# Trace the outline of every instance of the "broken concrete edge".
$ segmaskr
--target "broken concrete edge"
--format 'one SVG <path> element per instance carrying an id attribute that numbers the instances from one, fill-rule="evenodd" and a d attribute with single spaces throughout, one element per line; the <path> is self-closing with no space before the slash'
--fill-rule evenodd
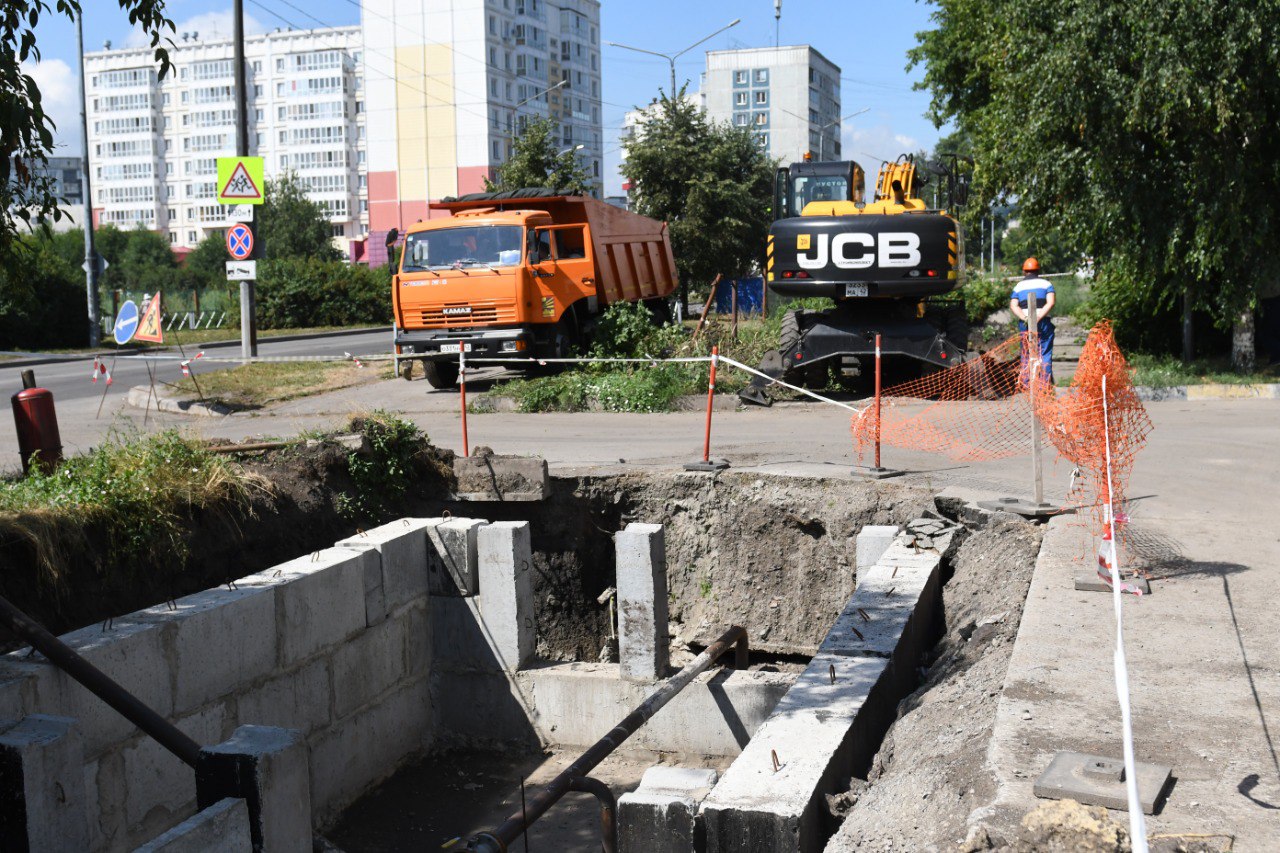
<path id="1" fill-rule="evenodd" d="M 224 798 L 207 807 L 181 823 L 135 849 L 133 853 L 225 853 L 249 853 L 253 848 L 248 807 L 244 798 Z"/>
<path id="2" fill-rule="evenodd" d="M 159 389 L 148 386 L 133 386 L 124 398 L 127 404 L 136 408 L 144 409 L 151 407 L 161 412 L 209 417 L 223 417 L 233 414 L 234 410 L 220 403 L 165 396 L 159 393 Z"/>
<path id="3" fill-rule="evenodd" d="M 1203 384 L 1172 386 L 1136 386 L 1134 390 L 1141 401 L 1150 402 L 1220 399 L 1245 399 L 1249 398 L 1276 399 L 1280 398 L 1280 383 L 1254 384 L 1205 383 Z"/>
<path id="4" fill-rule="evenodd" d="M 461 500 L 487 502 L 538 501 L 548 498 L 550 490 L 548 465 L 544 458 L 534 456 L 502 455 L 486 452 L 487 448 L 479 448 L 471 456 L 454 456 L 453 470 L 457 485 L 457 498 Z"/>

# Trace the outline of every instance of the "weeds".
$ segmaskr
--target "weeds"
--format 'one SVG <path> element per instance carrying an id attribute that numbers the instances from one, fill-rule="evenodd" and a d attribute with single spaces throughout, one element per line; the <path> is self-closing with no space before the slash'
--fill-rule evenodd
<path id="1" fill-rule="evenodd" d="M 348 457 L 349 472 L 355 488 L 354 493 L 339 494 L 337 505 L 340 514 L 352 520 L 382 520 L 394 514 L 406 496 L 419 462 L 426 452 L 426 437 L 416 425 L 384 410 L 377 410 L 370 414 L 352 421 L 352 428 L 364 436 L 368 446 L 367 452 L 352 451 Z"/>
<path id="2" fill-rule="evenodd" d="M 1210 383 L 1233 384 L 1266 384 L 1280 381 L 1280 367 L 1276 366 L 1261 369 L 1251 374 L 1243 374 L 1232 371 L 1226 359 L 1197 360 L 1185 366 L 1178 358 L 1166 355 L 1153 355 L 1142 353 L 1133 353 L 1128 358 L 1134 373 L 1133 381 L 1135 385 L 1162 388 Z"/>
<path id="3" fill-rule="evenodd" d="M 270 488 L 264 479 L 238 470 L 231 462 L 170 430 L 150 437 L 117 438 L 86 455 L 67 459 L 56 471 L 46 474 L 34 470 L 27 478 L 0 482 L 0 535 L 29 542 L 44 580 L 60 589 L 67 559 L 96 551 L 99 568 L 137 572 L 161 564 L 184 564 L 189 552 L 185 540 L 186 524 L 196 511 L 238 505 L 247 509 L 253 490 Z M 101 537 L 106 548 L 89 547 Z"/>

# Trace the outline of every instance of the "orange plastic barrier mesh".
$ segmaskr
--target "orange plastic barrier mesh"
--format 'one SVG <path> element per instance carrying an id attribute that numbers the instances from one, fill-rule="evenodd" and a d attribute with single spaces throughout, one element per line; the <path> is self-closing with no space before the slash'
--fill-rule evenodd
<path id="1" fill-rule="evenodd" d="M 1110 324 L 1104 321 L 1090 331 L 1070 388 L 1060 391 L 1039 377 L 1037 360 L 1024 361 L 1023 351 L 1037 353 L 1039 348 L 1034 332 L 1009 338 L 977 359 L 884 390 L 881 396 L 880 437 L 883 445 L 942 454 L 959 461 L 989 460 L 1030 454 L 1032 409 L 1041 423 L 1043 440 L 1081 471 L 1069 499 L 1083 507 L 1095 507 L 1100 518 L 1107 500 L 1105 431 L 1110 430 L 1112 482 L 1117 506 L 1123 502 L 1124 489 L 1136 455 L 1151 429 L 1151 422 L 1133 387 L 1127 362 L 1116 344 Z M 877 429 L 875 405 L 870 405 L 851 420 L 855 447 L 859 459 L 874 445 Z M 1103 388 L 1105 376 L 1106 414 L 1104 419 Z"/>

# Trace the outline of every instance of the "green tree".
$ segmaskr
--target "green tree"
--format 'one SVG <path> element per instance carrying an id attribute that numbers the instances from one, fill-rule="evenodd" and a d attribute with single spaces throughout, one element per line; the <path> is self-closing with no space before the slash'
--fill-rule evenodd
<path id="1" fill-rule="evenodd" d="M 999 242 L 998 253 L 1005 264 L 1018 270 L 1027 257 L 1036 257 L 1044 272 L 1071 272 L 1079 268 L 1084 259 L 1084 254 L 1057 229 L 1048 229 L 1034 232 L 1020 224 L 1011 228 Z"/>
<path id="2" fill-rule="evenodd" d="M 515 140 L 511 156 L 497 171 L 495 182 L 485 178 L 486 190 L 492 192 L 531 188 L 545 188 L 577 194 L 587 194 L 593 187 L 592 180 L 579 160 L 576 149 L 561 150 L 557 142 L 556 126 L 550 119 L 538 118 L 528 123 L 524 131 Z"/>
<path id="3" fill-rule="evenodd" d="M 0 349 L 83 345 L 87 343 L 87 309 L 84 287 L 84 275 L 76 262 L 68 261 L 48 234 L 38 233 L 21 237 L 8 263 L 0 265 Z"/>
<path id="4" fill-rule="evenodd" d="M 1262 290 L 1280 277 L 1280 138 L 1274 131 L 1280 123 L 1280 40 L 1274 39 L 1280 1 L 1240 4 L 1219 0 L 1142 0 L 1121 4 L 1100 0 L 934 0 L 933 29 L 920 34 L 910 62 L 923 65 L 935 123 L 954 122 L 973 144 L 975 201 L 981 208 L 1000 198 L 1016 199 L 1025 227 L 1036 232 L 1056 231 L 1095 259 L 1099 280 L 1092 300 L 1115 309 L 1118 329 L 1131 341 L 1158 327 L 1151 316 L 1163 308 L 1165 319 L 1184 294 L 1224 329 L 1249 314 Z M 1163 331 L 1146 342 L 1169 338 Z"/>
<path id="5" fill-rule="evenodd" d="M 53 191 L 52 180 L 39 174 L 53 147 L 54 123 L 45 111 L 40 90 L 34 80 L 22 70 L 22 63 L 41 59 L 34 31 L 40 17 L 51 13 L 51 3 L 46 0 L 6 0 L 0 20 L 0 114 L 4 117 L 0 125 L 0 260 L 9 265 L 14 249 L 29 245 L 15 243 L 20 227 L 32 227 L 38 221 L 60 219 L 59 202 Z M 162 77 L 170 67 L 167 52 L 160 46 L 163 35 L 174 30 L 173 22 L 164 16 L 165 0 L 118 0 L 119 7 L 126 12 L 131 23 L 149 39 Z M 56 0 L 56 12 L 74 19 L 80 12 L 79 0 Z"/>
<path id="6" fill-rule="evenodd" d="M 189 286 L 202 289 L 207 287 L 224 285 L 226 281 L 226 262 L 229 258 L 223 232 L 219 231 L 210 231 L 185 258 L 183 269 Z"/>
<path id="7" fill-rule="evenodd" d="M 625 146 L 624 174 L 629 181 L 636 212 L 668 223 L 674 255 L 687 293 L 688 283 L 707 284 L 719 273 L 729 279 L 747 273 L 762 259 L 769 221 L 774 164 L 749 131 L 709 120 L 704 111 L 685 100 L 683 88 L 675 99 L 664 96 L 646 110 L 646 118 Z"/>
<path id="8" fill-rule="evenodd" d="M 301 179 L 294 172 L 286 172 L 278 178 L 267 181 L 265 202 L 258 213 L 257 239 L 262 243 L 261 254 L 266 259 L 301 258 L 315 258 L 321 260 L 338 260 L 343 256 L 332 244 L 330 223 L 322 207 L 309 198 Z"/>

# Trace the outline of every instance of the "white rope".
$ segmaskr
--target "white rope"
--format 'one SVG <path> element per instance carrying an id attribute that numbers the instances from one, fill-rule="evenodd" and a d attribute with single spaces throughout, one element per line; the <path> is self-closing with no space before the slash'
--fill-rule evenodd
<path id="1" fill-rule="evenodd" d="M 822 396 L 811 391 L 785 382 L 723 355 L 719 357 L 722 362 L 729 364 L 748 373 L 770 380 L 774 384 L 779 385 L 813 398 L 821 402 L 840 407 L 859 415 L 867 411 L 870 407 L 859 408 Z"/>
<path id="2" fill-rule="evenodd" d="M 1102 399 L 1104 418 L 1104 434 L 1108 496 L 1107 517 L 1111 539 L 1110 568 L 1112 579 L 1113 604 L 1116 627 L 1116 644 L 1114 654 L 1115 684 L 1122 716 L 1122 737 L 1131 842 L 1134 853 L 1147 853 L 1148 849 L 1144 814 L 1139 800 L 1134 752 L 1130 700 L 1130 692 L 1123 635 L 1123 606 L 1119 562 L 1119 544 L 1116 536 L 1114 494 L 1112 482 L 1112 464 L 1109 431 L 1109 411 L 1107 401 L 1107 378 L 1105 373 L 1102 378 Z"/>

